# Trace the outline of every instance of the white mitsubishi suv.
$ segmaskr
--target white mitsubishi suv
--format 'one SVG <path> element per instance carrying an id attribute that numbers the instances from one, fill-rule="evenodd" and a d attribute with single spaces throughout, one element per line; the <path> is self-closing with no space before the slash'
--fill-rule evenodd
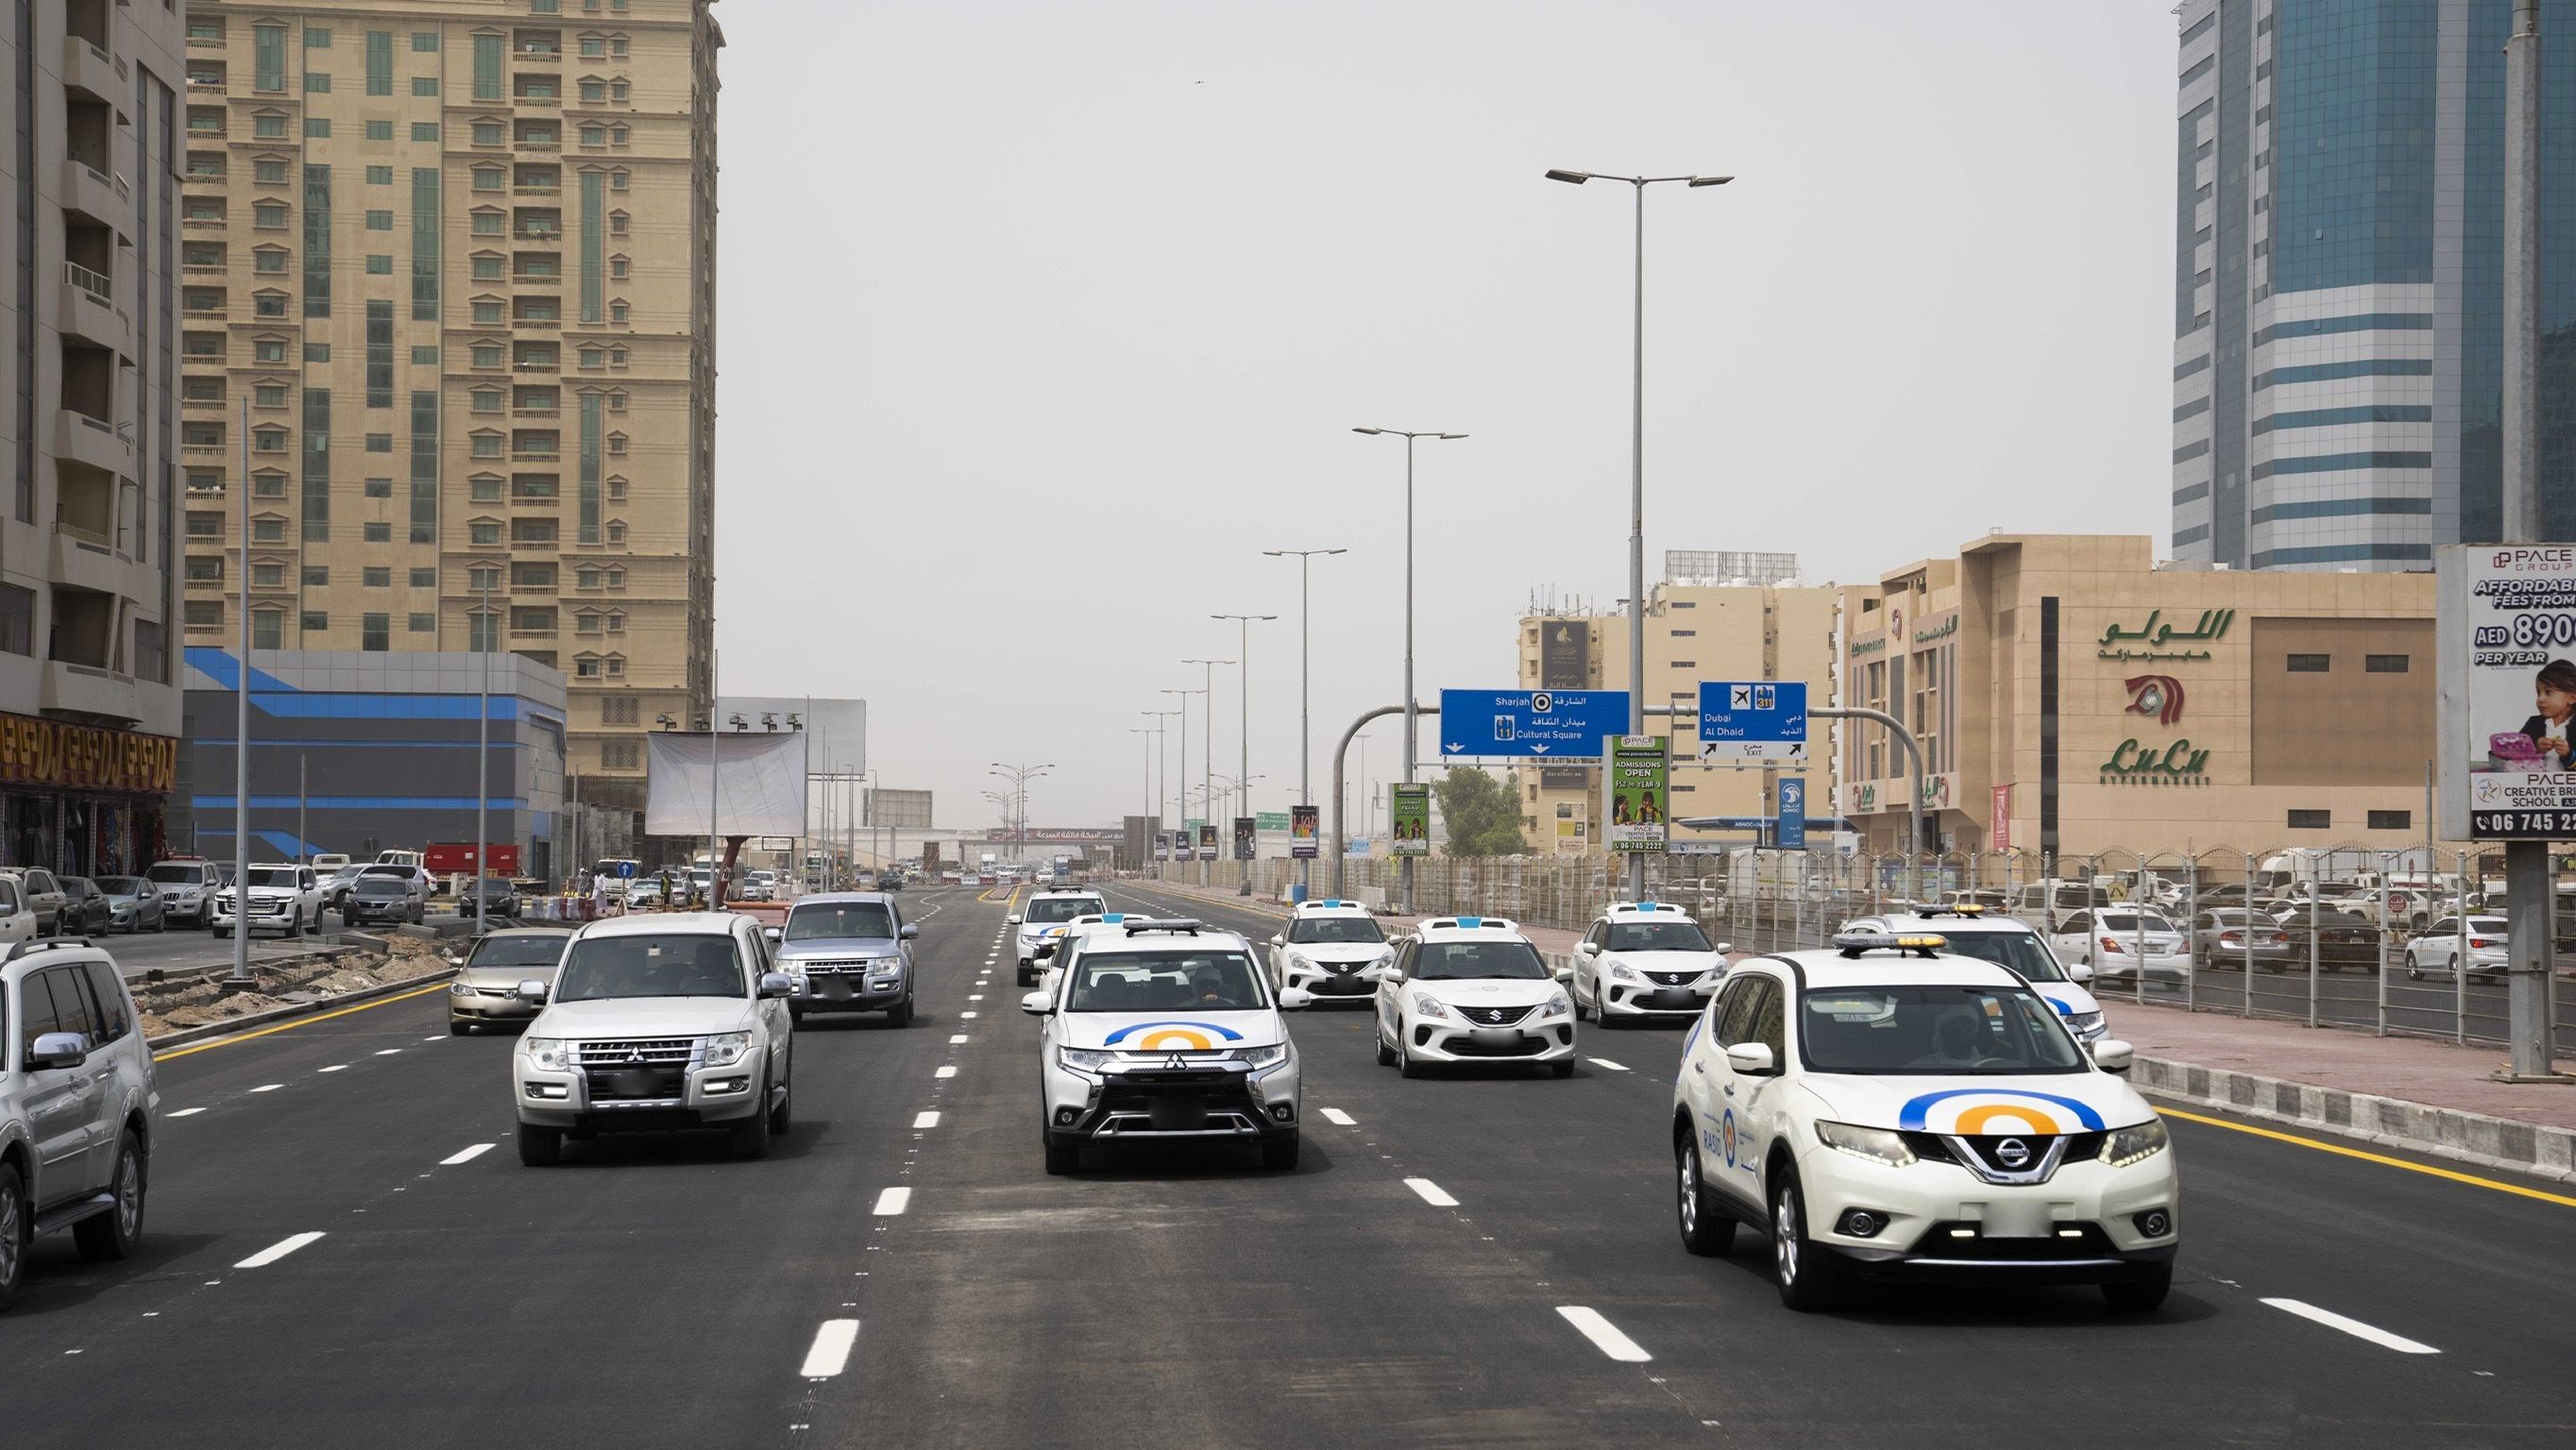
<path id="1" fill-rule="evenodd" d="M 1415 1078 L 1431 1064 L 1508 1061 L 1547 1065 L 1560 1079 L 1573 1075 L 1575 1032 L 1572 1004 L 1537 951 L 1511 921 L 1498 918 L 1457 917 L 1426 920 L 1400 945 L 1392 965 L 1376 969 L 1377 1060 Z"/>
<path id="2" fill-rule="evenodd" d="M 1569 985 L 1578 1018 L 1588 1013 L 1606 1025 L 1662 1018 L 1676 1023 L 1703 1010 L 1725 976 L 1727 944 L 1711 944 L 1699 925 L 1676 905 L 1654 902 L 1617 902 L 1597 919 L 1576 948 Z"/>
<path id="3" fill-rule="evenodd" d="M 584 926 L 566 948 L 552 986 L 535 978 L 518 985 L 522 1000 L 545 1004 L 518 1041 L 511 1068 L 521 1162 L 534 1166 L 557 1162 L 565 1137 L 583 1141 L 601 1132 L 726 1128 L 735 1157 L 766 1157 L 772 1137 L 789 1127 L 792 1059 L 791 979 L 775 969 L 756 921 L 733 913 L 676 913 L 615 917 Z"/>
<path id="4" fill-rule="evenodd" d="M 2133 1055 L 2128 1043 L 2100 1039 L 2087 1056 L 2054 1006 L 2008 966 L 1949 953 L 1942 936 L 1850 931 L 1836 936 L 1836 949 L 1787 952 L 1738 961 L 1719 999 L 1687 1036 L 1670 1110 L 1681 1238 L 1692 1254 L 1724 1254 L 1739 1221 L 1767 1232 L 1778 1290 L 1791 1310 L 1828 1308 L 1847 1281 L 1862 1278 L 1986 1285 L 2097 1284 L 2115 1309 L 2151 1310 L 2167 1297 L 2179 1238 L 2179 1181 L 2165 1123 L 2122 1078 Z"/>

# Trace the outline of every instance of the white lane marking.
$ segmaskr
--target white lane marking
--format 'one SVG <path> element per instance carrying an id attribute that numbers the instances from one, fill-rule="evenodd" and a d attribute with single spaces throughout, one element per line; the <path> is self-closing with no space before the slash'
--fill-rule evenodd
<path id="1" fill-rule="evenodd" d="M 925 1129 L 937 1126 L 941 1117 L 940 1111 L 922 1111 L 915 1118 L 912 1126 L 916 1129 Z"/>
<path id="2" fill-rule="evenodd" d="M 491 1143 L 479 1143 L 468 1147 L 440 1161 L 440 1166 L 453 1166 L 468 1162 L 492 1149 L 495 1145 Z"/>
<path id="3" fill-rule="evenodd" d="M 425 1042 L 438 1042 L 446 1039 L 442 1037 L 429 1037 L 422 1040 Z"/>
<path id="4" fill-rule="evenodd" d="M 1404 1184 L 1431 1206 L 1457 1206 L 1458 1201 L 1435 1183 L 1425 1178 L 1404 1178 Z"/>
<path id="5" fill-rule="evenodd" d="M 173 1111 L 165 1115 L 173 1118 L 191 1116 L 207 1111 L 202 1107 L 192 1107 Z"/>
<path id="6" fill-rule="evenodd" d="M 1355 1120 L 1348 1114 L 1342 1110 L 1335 1108 L 1325 1108 L 1321 1110 L 1323 1117 L 1328 1121 L 1337 1125 L 1346 1126 L 1355 1126 Z"/>
<path id="7" fill-rule="evenodd" d="M 1587 1060 L 1606 1070 L 1621 1072 L 1630 1071 L 1624 1065 L 1605 1059 L 1594 1057 Z"/>
<path id="8" fill-rule="evenodd" d="M 2262 1303 L 2400 1353 L 2415 1354 L 2439 1354 L 2438 1349 L 2294 1299 L 2282 1298 L 2263 1298 Z"/>
<path id="9" fill-rule="evenodd" d="M 396 1055 L 401 1049 L 396 1048 L 382 1050 L 375 1054 L 380 1056 L 385 1055 Z"/>
<path id="10" fill-rule="evenodd" d="M 943 1065 L 936 1070 L 934 1074 L 935 1078 L 947 1078 L 954 1077 L 959 1069 L 954 1065 Z"/>
<path id="11" fill-rule="evenodd" d="M 334 1064 L 316 1070 L 321 1073 L 330 1073 L 344 1070 L 349 1065 L 343 1064 Z"/>
<path id="12" fill-rule="evenodd" d="M 906 1210 L 912 1190 L 908 1187 L 890 1187 L 881 1191 L 872 1210 L 875 1216 L 894 1216 L 903 1214 Z"/>
<path id="13" fill-rule="evenodd" d="M 279 1090 L 284 1084 L 267 1084 L 248 1090 L 253 1093 L 262 1093 Z"/>
<path id="14" fill-rule="evenodd" d="M 1593 1309 L 1582 1306 L 1559 1306 L 1556 1311 L 1583 1334 L 1608 1357 L 1615 1361 L 1637 1363 L 1650 1361 L 1652 1356 Z"/>
<path id="15" fill-rule="evenodd" d="M 982 994 L 970 994 L 967 1000 L 972 1001 L 979 1001 L 983 1000 Z"/>
<path id="16" fill-rule="evenodd" d="M 262 1267 L 273 1263 L 324 1237 L 322 1231 L 309 1231 L 293 1235 L 235 1264 L 237 1270 Z"/>
<path id="17" fill-rule="evenodd" d="M 961 1019 L 973 1019 L 979 1017 L 979 1012 L 975 1010 L 965 1010 L 960 1013 Z M 980 1000 L 979 996 L 971 1000 Z"/>
<path id="18" fill-rule="evenodd" d="M 860 1325 L 857 1319 L 827 1320 L 821 1324 L 799 1370 L 800 1375 L 810 1378 L 833 1377 L 843 1372 L 854 1348 Z"/>
<path id="19" fill-rule="evenodd" d="M 952 1036 L 948 1039 L 950 1044 L 962 1044 L 966 1043 L 970 1040 L 967 1034 L 957 1034 Z"/>

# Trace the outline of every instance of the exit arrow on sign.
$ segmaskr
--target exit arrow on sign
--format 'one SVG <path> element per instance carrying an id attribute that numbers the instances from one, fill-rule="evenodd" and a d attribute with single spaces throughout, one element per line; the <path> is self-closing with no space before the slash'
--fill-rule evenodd
<path id="1" fill-rule="evenodd" d="M 1533 743 L 1529 748 L 1534 754 L 1544 754 L 1550 748 L 1544 744 Z"/>
<path id="2" fill-rule="evenodd" d="M 1458 753 L 1463 751 L 1464 747 L 1460 744 L 1456 742 L 1449 742 L 1445 748 L 1451 753 Z"/>

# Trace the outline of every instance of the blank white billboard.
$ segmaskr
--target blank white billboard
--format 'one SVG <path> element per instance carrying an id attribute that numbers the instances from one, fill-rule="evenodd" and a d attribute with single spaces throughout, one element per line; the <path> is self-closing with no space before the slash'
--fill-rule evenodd
<path id="1" fill-rule="evenodd" d="M 648 732 L 648 792 L 645 832 L 652 835 L 695 836 L 709 833 L 711 784 L 720 786 L 721 799 L 715 812 L 716 835 L 801 837 L 806 831 L 807 740 L 803 732 L 775 732 L 725 732 L 714 740 L 704 733 Z"/>

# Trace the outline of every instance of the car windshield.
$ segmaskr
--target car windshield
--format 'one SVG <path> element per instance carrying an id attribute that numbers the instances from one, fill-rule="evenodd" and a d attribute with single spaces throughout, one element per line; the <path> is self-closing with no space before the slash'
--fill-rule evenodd
<path id="1" fill-rule="evenodd" d="M 1969 957 L 2005 966 L 2031 981 L 2065 981 L 2065 975 L 2041 939 L 2033 933 L 2008 931 L 1950 932 L 1942 951 L 1948 955 Z"/>
<path id="2" fill-rule="evenodd" d="M 138 878 L 126 876 L 95 877 L 96 884 L 104 894 L 115 896 L 136 896 L 145 889 L 145 884 Z"/>
<path id="3" fill-rule="evenodd" d="M 2503 935 L 2509 931 L 2507 918 L 2498 917 L 2471 917 L 2469 921 L 2468 931 L 2479 934 Z"/>
<path id="4" fill-rule="evenodd" d="M 580 940 L 564 958 L 555 1001 L 664 997 L 744 997 L 748 993 L 731 936 L 702 934 L 612 935 Z"/>
<path id="5" fill-rule="evenodd" d="M 360 869 L 359 874 L 363 876 L 387 876 L 399 879 L 407 878 L 413 875 L 413 868 L 406 866 L 386 865 L 372 863 Z"/>
<path id="6" fill-rule="evenodd" d="M 2143 929 L 2152 932 L 2172 932 L 2172 925 L 2160 915 L 2132 913 L 2102 913 L 2098 919 L 2100 928 L 2112 932 L 2133 932 L 2141 929 L 2141 920 L 2143 916 Z"/>
<path id="7" fill-rule="evenodd" d="M 1607 950 L 1615 952 L 1672 951 L 1705 952 L 1714 950 L 1705 935 L 1695 923 L 1680 920 L 1646 922 L 1614 922 L 1610 927 L 1605 945 Z"/>
<path id="8" fill-rule="evenodd" d="M 1820 1073 L 1962 1075 L 2062 1074 L 2084 1071 L 2084 1057 L 2047 1003 L 2027 989 L 1965 986 L 1888 986 L 1809 990 L 1803 994 L 1799 1025 L 1801 1051 L 1809 1070 Z"/>
<path id="9" fill-rule="evenodd" d="M 1261 989 L 1261 975 L 1248 955 L 1228 947 L 1144 952 L 1127 951 L 1087 953 L 1076 959 L 1066 1001 L 1066 1010 L 1076 1012 L 1113 1012 L 1258 1010 L 1269 1005 Z"/>
<path id="10" fill-rule="evenodd" d="M 559 965 L 571 935 L 562 931 L 519 936 L 488 936 L 479 944 L 466 964 L 468 969 L 507 967 L 539 967 L 552 968 Z"/>
<path id="11" fill-rule="evenodd" d="M 148 868 L 146 875 L 153 882 L 169 884 L 201 884 L 205 879 L 205 868 L 197 865 L 161 864 Z"/>
<path id="12" fill-rule="evenodd" d="M 1534 948 L 1525 941 L 1460 941 L 1422 943 L 1410 973 L 1415 980 L 1547 979 L 1552 975 Z"/>
<path id="13" fill-rule="evenodd" d="M 487 878 L 477 882 L 477 888 L 482 896 L 506 896 L 514 893 L 515 889 L 514 884 L 509 880 L 497 878 Z M 398 886 L 402 884 L 398 881 L 393 884 Z"/>
<path id="14" fill-rule="evenodd" d="M 828 902 L 797 906 L 790 914 L 783 935 L 786 941 L 869 938 L 876 939 L 891 938 L 895 935 L 891 912 L 885 904 L 872 902 Z"/>
<path id="15" fill-rule="evenodd" d="M 361 896 L 396 898 L 408 896 L 408 887 L 403 881 L 389 878 L 367 878 L 358 882 L 353 889 Z"/>
<path id="16" fill-rule="evenodd" d="M 1030 924 L 1063 923 L 1085 914 L 1105 914 L 1106 907 L 1099 898 L 1042 898 L 1029 901 L 1023 920 Z"/>
<path id="17" fill-rule="evenodd" d="M 298 884 L 298 872 L 293 868 L 270 868 L 252 867 L 249 873 L 249 883 L 253 888 L 262 887 L 295 888 Z"/>
<path id="18" fill-rule="evenodd" d="M 1375 919 L 1362 916 L 1310 916 L 1291 921 L 1286 936 L 1288 942 L 1296 944 L 1358 944 L 1381 943 L 1386 940 Z"/>

